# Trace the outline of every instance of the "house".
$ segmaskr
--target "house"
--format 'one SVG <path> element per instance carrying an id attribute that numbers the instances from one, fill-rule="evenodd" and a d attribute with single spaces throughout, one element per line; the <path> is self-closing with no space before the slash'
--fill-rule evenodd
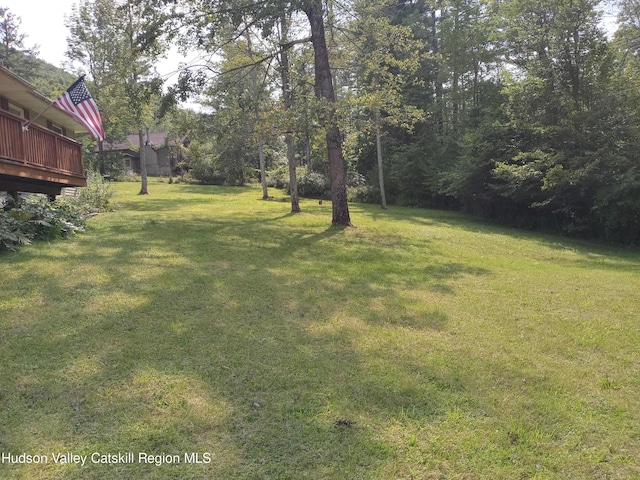
<path id="1" fill-rule="evenodd" d="M 148 175 L 153 176 L 169 176 L 171 172 L 175 172 L 178 166 L 184 159 L 180 145 L 187 147 L 189 143 L 188 139 L 181 139 L 177 141 L 170 141 L 168 133 L 164 132 L 157 133 L 148 133 L 144 135 L 145 147 L 146 169 Z M 125 172 L 130 172 L 140 173 L 139 137 L 137 133 L 127 136 L 124 142 L 114 143 L 103 142 L 103 151 L 120 154 L 122 161 L 122 167 Z"/>
<path id="2" fill-rule="evenodd" d="M 87 129 L 67 113 L 55 106 L 50 106 L 52 101 L 36 91 L 34 86 L 0 65 L 0 191 L 15 193 L 19 191 L 42 193 L 52 196 L 60 194 L 62 188 L 86 186 L 82 156 L 82 145 L 73 139 L 76 133 L 86 133 Z M 24 125 L 31 119 L 36 120 L 25 129 Z"/>

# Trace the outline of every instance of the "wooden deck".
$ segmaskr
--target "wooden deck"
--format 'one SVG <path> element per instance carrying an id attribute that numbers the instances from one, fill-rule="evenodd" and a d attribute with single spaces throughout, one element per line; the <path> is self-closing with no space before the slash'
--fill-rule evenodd
<path id="1" fill-rule="evenodd" d="M 0 191 L 18 191 L 37 192 L 55 195 L 60 193 L 61 188 L 69 186 L 86 186 L 82 157 L 81 145 L 77 142 L 35 124 L 30 125 L 28 131 L 23 131 L 22 125 L 25 120 L 0 109 Z"/>

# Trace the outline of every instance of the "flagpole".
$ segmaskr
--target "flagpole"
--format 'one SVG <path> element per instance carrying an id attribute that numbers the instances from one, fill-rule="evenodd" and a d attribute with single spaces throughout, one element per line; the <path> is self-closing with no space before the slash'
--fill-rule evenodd
<path id="1" fill-rule="evenodd" d="M 54 99 L 42 112 L 41 112 L 33 119 L 23 123 L 22 126 L 22 131 L 24 132 L 28 131 L 29 126 L 32 124 L 54 105 L 55 101 Z"/>
<path id="2" fill-rule="evenodd" d="M 24 132 L 28 131 L 29 126 L 32 124 L 54 105 L 58 99 L 51 101 L 51 102 L 48 106 L 33 119 L 23 123 L 22 126 L 22 131 Z M 85 78 L 85 75 L 81 75 L 72 85 L 73 86 L 79 81 Z"/>

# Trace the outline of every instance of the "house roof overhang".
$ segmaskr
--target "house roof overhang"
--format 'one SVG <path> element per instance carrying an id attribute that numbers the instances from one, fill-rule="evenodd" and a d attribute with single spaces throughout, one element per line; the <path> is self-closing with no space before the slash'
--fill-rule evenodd
<path id="1" fill-rule="evenodd" d="M 35 87 L 20 77 L 4 67 L 0 66 L 0 94 L 24 107 L 32 113 L 31 118 L 33 118 L 48 108 L 45 115 L 47 119 L 60 126 L 70 131 L 77 133 L 86 133 L 87 129 L 70 115 L 62 110 L 55 106 L 48 107 L 51 105 L 52 101 L 37 91 Z"/>

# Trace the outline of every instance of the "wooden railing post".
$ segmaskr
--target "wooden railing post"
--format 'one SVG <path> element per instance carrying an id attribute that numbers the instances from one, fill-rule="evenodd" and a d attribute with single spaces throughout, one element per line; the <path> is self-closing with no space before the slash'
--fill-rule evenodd
<path id="1" fill-rule="evenodd" d="M 61 155 L 59 141 L 59 139 L 56 135 L 54 145 L 55 143 L 55 164 L 59 167 L 57 168 L 61 168 L 62 164 L 62 159 Z"/>
<path id="2" fill-rule="evenodd" d="M 27 162 L 27 143 L 26 134 L 29 132 L 27 131 L 22 130 L 22 125 L 21 128 L 20 137 L 21 143 L 21 147 L 22 151 L 17 154 L 22 156 L 23 162 L 25 165 Z"/>
<path id="3" fill-rule="evenodd" d="M 64 137 L 54 132 L 35 124 L 30 125 L 28 130 L 24 131 L 22 127 L 23 119 L 0 109 L 0 160 L 5 159 L 12 162 L 47 170 L 84 177 L 82 158 L 81 145 L 72 139 Z"/>

